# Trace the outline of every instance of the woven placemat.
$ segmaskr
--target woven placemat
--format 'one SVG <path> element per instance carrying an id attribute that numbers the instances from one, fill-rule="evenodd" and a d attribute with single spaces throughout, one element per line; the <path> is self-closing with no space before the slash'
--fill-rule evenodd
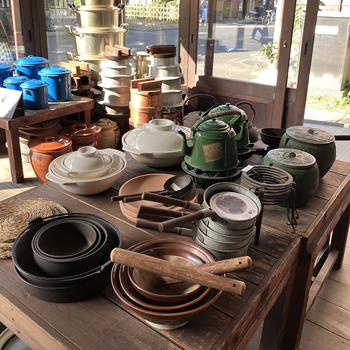
<path id="1" fill-rule="evenodd" d="M 67 213 L 67 210 L 61 205 L 55 202 L 42 199 L 38 199 L 34 200 L 30 200 L 10 201 L 0 204 L 0 259 L 10 258 L 12 246 L 17 237 L 21 234 L 28 225 L 28 223 L 36 218 L 41 217 L 45 218 L 49 216 Z"/>

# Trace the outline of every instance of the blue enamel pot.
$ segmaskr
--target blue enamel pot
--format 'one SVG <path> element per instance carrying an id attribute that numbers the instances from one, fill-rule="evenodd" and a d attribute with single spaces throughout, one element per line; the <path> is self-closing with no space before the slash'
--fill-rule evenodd
<path id="1" fill-rule="evenodd" d="M 48 97 L 49 101 L 68 101 L 71 97 L 71 74 L 70 70 L 62 67 L 56 66 L 46 68 L 42 69 L 39 73 L 40 79 L 48 85 Z"/>
<path id="2" fill-rule="evenodd" d="M 20 86 L 24 82 L 29 80 L 29 78 L 25 76 L 13 76 L 6 78 L 3 83 L 3 86 L 8 89 L 17 90 L 22 90 Z"/>
<path id="3" fill-rule="evenodd" d="M 48 108 L 48 89 L 47 84 L 39 80 L 28 80 L 20 85 L 23 91 L 23 103 L 25 109 L 43 109 Z"/>
<path id="4" fill-rule="evenodd" d="M 17 71 L 19 75 L 23 75 L 26 76 L 31 79 L 40 79 L 38 72 L 42 69 L 46 67 L 48 67 L 48 60 L 42 57 L 34 56 L 29 56 L 18 59 L 14 63 L 16 67 L 16 71 Z"/>
<path id="5" fill-rule="evenodd" d="M 0 62 L 0 87 L 4 86 L 3 85 L 3 81 L 7 78 L 11 76 L 12 74 L 13 69 L 8 65 L 6 64 L 1 64 Z"/>

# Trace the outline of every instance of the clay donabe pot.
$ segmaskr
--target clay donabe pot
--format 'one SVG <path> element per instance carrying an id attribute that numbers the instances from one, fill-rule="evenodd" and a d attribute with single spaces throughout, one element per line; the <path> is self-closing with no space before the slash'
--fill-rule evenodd
<path id="1" fill-rule="evenodd" d="M 99 143 L 100 139 L 100 135 L 102 128 L 98 126 L 91 124 L 81 123 L 77 123 L 68 128 L 63 131 L 64 135 L 71 138 L 73 145 L 73 150 L 76 150 L 83 146 L 92 146 L 97 147 Z"/>
<path id="2" fill-rule="evenodd" d="M 72 152 L 72 142 L 69 138 L 60 136 L 53 136 L 51 137 L 47 137 L 39 141 L 35 141 L 29 144 L 30 150 L 29 154 L 32 167 L 37 177 L 41 183 L 46 183 L 46 175 L 48 171 L 49 164 L 56 158 L 62 155 L 67 153 Z"/>

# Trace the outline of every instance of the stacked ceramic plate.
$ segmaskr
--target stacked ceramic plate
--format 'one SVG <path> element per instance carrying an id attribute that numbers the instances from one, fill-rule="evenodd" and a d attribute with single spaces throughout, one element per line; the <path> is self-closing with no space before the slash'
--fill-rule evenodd
<path id="1" fill-rule="evenodd" d="M 174 177 L 174 174 L 158 173 L 154 173 L 150 174 L 147 174 L 135 177 L 125 182 L 120 188 L 118 194 L 121 196 L 128 195 L 132 195 L 136 193 L 151 192 L 161 191 L 164 190 L 164 185 L 166 181 Z M 151 206 L 154 208 L 164 208 L 164 205 L 159 203 L 142 200 L 127 203 L 123 203 L 123 201 L 119 201 L 121 211 L 126 218 L 135 223 L 136 223 L 137 219 L 138 212 L 141 205 L 146 206 Z M 195 187 L 193 185 L 192 189 L 187 192 L 182 196 L 178 197 L 180 199 L 195 202 L 197 201 L 197 192 Z M 179 211 L 183 211 L 183 208 L 172 206 L 174 207 L 167 207 L 167 209 L 171 209 Z"/>
<path id="2" fill-rule="evenodd" d="M 122 137 L 123 150 L 129 152 L 135 160 L 151 167 L 168 167 L 180 164 L 184 156 L 183 141 L 183 137 L 176 132 L 178 128 L 172 121 L 165 119 L 154 119 L 142 126 L 128 132 Z"/>
<path id="3" fill-rule="evenodd" d="M 126 167 L 126 161 L 122 152 L 112 149 L 97 150 L 91 146 L 86 146 L 78 149 L 77 151 L 65 154 L 53 160 L 49 166 L 49 170 L 46 176 L 48 180 L 58 184 L 65 190 L 69 192 L 81 195 L 89 195 L 102 192 L 110 188 L 122 175 Z"/>
<path id="4" fill-rule="evenodd" d="M 255 228 L 257 218 L 261 211 L 261 204 L 259 198 L 249 190 L 242 186 L 232 183 L 225 182 L 212 185 L 204 192 L 204 200 L 203 207 L 212 209 L 217 215 L 213 218 L 206 218 L 196 222 L 194 227 L 194 241 L 210 251 L 219 259 L 224 259 L 242 256 L 246 255 L 249 246 L 253 239 Z"/>
<path id="5" fill-rule="evenodd" d="M 122 246 L 118 229 L 106 220 L 91 214 L 69 214 L 49 217 L 44 219 L 40 218 L 30 222 L 29 226 L 24 231 L 15 241 L 12 252 L 13 261 L 17 275 L 25 284 L 31 294 L 41 299 L 54 302 L 70 302 L 80 300 L 97 293 L 107 285 L 112 265 L 109 258 L 110 252 L 113 248 Z"/>
<path id="6" fill-rule="evenodd" d="M 112 269 L 111 280 L 114 291 L 122 303 L 153 327 L 162 330 L 171 330 L 179 328 L 187 324 L 192 316 L 206 309 L 216 301 L 222 293 L 219 291 L 183 282 L 168 283 L 162 276 L 159 276 L 139 270 L 115 264 Z M 215 261 L 212 255 L 204 249 L 196 245 L 191 242 L 173 239 L 157 239 L 140 243 L 130 248 L 133 251 L 169 261 L 185 265 L 201 265 L 205 263 L 210 263 Z"/>

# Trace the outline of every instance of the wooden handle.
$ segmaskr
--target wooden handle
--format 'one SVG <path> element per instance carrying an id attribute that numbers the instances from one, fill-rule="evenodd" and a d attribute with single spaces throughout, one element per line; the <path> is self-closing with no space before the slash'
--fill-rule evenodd
<path id="1" fill-rule="evenodd" d="M 173 217 L 180 217 L 185 215 L 189 213 L 185 212 L 181 212 L 173 210 L 162 208 L 151 207 L 151 206 L 140 205 L 139 207 L 138 214 L 138 218 L 140 214 L 151 214 L 164 216 Z"/>
<path id="2" fill-rule="evenodd" d="M 137 219 L 143 219 L 148 220 L 152 222 L 156 222 L 157 223 L 167 221 L 171 219 L 172 217 L 160 215 L 151 214 L 147 213 L 140 213 L 137 215 Z"/>
<path id="3" fill-rule="evenodd" d="M 199 271 L 195 268 L 186 266 L 186 267 L 160 259 L 134 252 L 118 248 L 114 248 L 111 253 L 111 260 L 113 263 L 117 263 L 157 274 L 171 277 L 180 280 L 195 284 L 199 284 L 203 286 L 228 292 L 237 295 L 242 295 L 244 292 L 246 287 L 244 282 L 211 274 L 207 272 L 203 272 Z"/>
<path id="4" fill-rule="evenodd" d="M 211 217 L 215 215 L 215 211 L 214 213 L 211 209 L 205 209 L 191 213 L 187 215 L 172 219 L 159 223 L 158 226 L 160 232 L 163 232 L 171 228 L 181 226 L 186 223 L 193 221 L 202 219 L 207 217 Z"/>
<path id="5" fill-rule="evenodd" d="M 251 268 L 253 265 L 252 259 L 248 256 L 242 256 L 244 257 L 234 258 L 218 261 L 211 263 L 201 265 L 196 268 L 200 271 L 204 271 L 210 273 L 220 274 L 225 273 L 236 271 L 247 268 Z"/>
<path id="6" fill-rule="evenodd" d="M 125 203 L 131 202 L 138 201 L 142 199 L 142 194 L 144 193 L 137 193 L 133 194 L 123 195 L 113 196 L 111 197 L 111 201 L 114 202 L 121 201 L 121 200 Z M 151 193 L 155 193 L 159 194 L 165 192 L 165 190 L 159 190 Z"/>
<path id="7" fill-rule="evenodd" d="M 158 224 L 158 223 L 151 221 L 142 219 L 138 219 L 135 226 L 139 228 L 151 229 L 154 230 L 159 231 Z"/>
<path id="8" fill-rule="evenodd" d="M 143 192 L 142 198 L 143 200 L 147 200 L 165 204 L 181 207 L 192 210 L 201 210 L 202 208 L 199 204 L 187 201 L 185 201 L 171 197 L 165 196 L 160 195 L 148 192 L 144 193 Z"/>

